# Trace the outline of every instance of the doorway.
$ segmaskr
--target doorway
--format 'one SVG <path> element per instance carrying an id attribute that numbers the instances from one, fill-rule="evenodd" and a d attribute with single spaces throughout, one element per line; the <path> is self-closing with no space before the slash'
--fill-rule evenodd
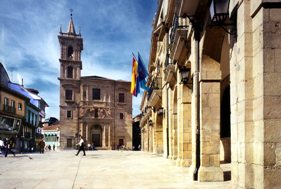
<path id="1" fill-rule="evenodd" d="M 100 125 L 94 125 L 92 129 L 92 143 L 93 143 L 95 147 L 102 147 L 102 130 Z"/>
<path id="2" fill-rule="evenodd" d="M 124 139 L 119 139 L 119 144 L 118 144 L 120 147 L 124 145 Z"/>
<path id="3" fill-rule="evenodd" d="M 72 139 L 69 139 L 68 137 L 67 142 L 67 148 L 71 148 L 72 146 Z"/>
<path id="4" fill-rule="evenodd" d="M 95 146 L 96 147 L 101 147 L 101 134 L 92 134 L 92 142 Z"/>

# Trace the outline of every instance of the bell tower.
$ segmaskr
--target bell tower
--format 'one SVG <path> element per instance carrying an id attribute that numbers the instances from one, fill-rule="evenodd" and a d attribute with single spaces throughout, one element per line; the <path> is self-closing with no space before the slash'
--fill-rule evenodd
<path id="1" fill-rule="evenodd" d="M 62 148 L 73 148 L 75 145 L 75 139 L 78 134 L 78 118 L 79 114 L 80 92 L 80 80 L 82 67 L 81 54 L 83 47 L 83 39 L 79 31 L 78 35 L 75 30 L 73 18 L 71 13 L 67 32 L 62 32 L 62 29 L 60 27 L 60 32 L 58 36 L 60 47 L 60 56 L 59 60 L 60 64 L 60 74 L 59 78 L 60 84 L 60 114 L 61 136 L 60 140 Z"/>

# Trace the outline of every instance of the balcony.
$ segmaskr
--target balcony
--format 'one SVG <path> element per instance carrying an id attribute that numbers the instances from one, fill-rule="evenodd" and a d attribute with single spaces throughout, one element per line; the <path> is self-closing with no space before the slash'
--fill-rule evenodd
<path id="1" fill-rule="evenodd" d="M 15 107 L 10 106 L 6 104 L 4 104 L 3 107 L 3 111 L 9 113 L 15 114 L 16 112 L 16 111 Z"/>
<path id="2" fill-rule="evenodd" d="M 175 15 L 174 17 L 173 24 L 170 34 L 170 40 L 171 60 L 174 62 L 178 62 L 178 63 L 181 67 L 184 62 L 182 59 L 186 58 L 186 54 L 190 51 L 190 41 L 188 44 L 188 42 L 190 38 L 190 32 L 189 21 L 187 17 L 179 17 Z"/>
<path id="3" fill-rule="evenodd" d="M 147 94 L 148 100 L 148 105 L 152 107 L 156 107 L 160 106 L 161 102 L 162 92 L 162 79 L 161 77 L 157 77 L 151 82 L 150 89 L 148 92 L 148 96 Z"/>
<path id="4" fill-rule="evenodd" d="M 176 82 L 176 78 L 175 65 L 170 62 L 170 58 L 168 53 L 166 56 L 165 64 L 164 75 L 164 80 L 167 84 L 168 82 L 170 86 L 173 86 Z"/>

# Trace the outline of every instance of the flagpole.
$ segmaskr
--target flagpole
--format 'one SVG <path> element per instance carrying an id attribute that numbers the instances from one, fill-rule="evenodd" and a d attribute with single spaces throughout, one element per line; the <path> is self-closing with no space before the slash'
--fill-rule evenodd
<path id="1" fill-rule="evenodd" d="M 137 60 L 136 57 L 132 51 L 132 54 L 135 59 L 136 60 Z"/>

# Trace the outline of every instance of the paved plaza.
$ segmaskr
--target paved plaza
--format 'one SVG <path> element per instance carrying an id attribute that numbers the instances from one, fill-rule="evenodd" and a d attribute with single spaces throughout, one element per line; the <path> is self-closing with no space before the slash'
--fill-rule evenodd
<path id="1" fill-rule="evenodd" d="M 22 188 L 27 189 L 89 189 L 115 189 L 113 188 L 122 189 L 183 189 L 196 188 L 225 189 L 230 188 L 230 181 L 206 183 L 193 182 L 188 168 L 177 167 L 174 161 L 161 157 L 161 156 L 139 151 L 87 151 L 84 157 L 81 152 L 79 156 L 75 156 L 76 151 L 70 150 L 68 151 L 51 151 L 44 154 L 18 154 L 14 158 L 11 154 L 7 158 L 0 156 L 0 165 L 1 169 L 0 176 L 0 188 L 7 189 L 18 189 Z"/>

